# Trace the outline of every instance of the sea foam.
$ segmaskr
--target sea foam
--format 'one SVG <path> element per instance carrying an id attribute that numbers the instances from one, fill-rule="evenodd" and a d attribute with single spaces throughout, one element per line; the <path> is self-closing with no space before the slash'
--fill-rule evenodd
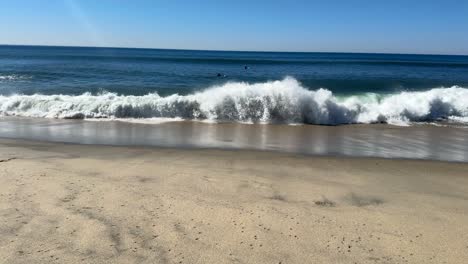
<path id="1" fill-rule="evenodd" d="M 164 97 L 154 93 L 141 96 L 123 95 L 108 92 L 95 95 L 88 93 L 80 95 L 18 95 L 0 96 L 0 115 L 7 116 L 58 118 L 73 118 L 77 119 L 88 118 L 136 119 L 145 118 L 171 118 L 191 120 L 220 121 L 255 123 L 315 124 L 332 125 L 360 123 L 376 123 L 407 124 L 413 122 L 431 122 L 446 119 L 465 122 L 468 117 L 468 89 L 456 86 L 448 88 L 439 88 L 418 92 L 402 92 L 384 95 L 372 93 L 343 97 L 335 97 L 330 90 L 322 89 L 311 91 L 304 87 L 294 78 L 288 77 L 283 80 L 258 83 L 230 82 L 220 86 L 215 86 L 199 92 L 187 95 L 174 94 Z"/>

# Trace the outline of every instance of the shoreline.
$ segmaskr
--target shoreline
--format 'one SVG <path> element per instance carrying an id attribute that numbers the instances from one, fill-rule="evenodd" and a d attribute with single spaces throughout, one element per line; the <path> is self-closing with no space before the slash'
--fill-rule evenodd
<path id="1" fill-rule="evenodd" d="M 360 156 L 351 156 L 336 154 L 317 154 L 297 153 L 278 150 L 239 148 L 227 148 L 205 147 L 185 147 L 163 146 L 150 145 L 146 146 L 142 145 L 125 145 L 103 144 L 87 144 L 62 141 L 32 140 L 33 139 L 16 138 L 0 137 L 0 144 L 3 145 L 10 146 L 19 144 L 24 145 L 49 145 L 68 147 L 73 147 L 86 146 L 94 148 L 101 147 L 108 148 L 112 148 L 135 149 L 149 151 L 176 151 L 191 152 L 204 151 L 237 153 L 252 153 L 267 154 L 285 156 L 289 156 L 297 158 L 312 159 L 330 159 L 337 160 L 341 159 L 346 160 L 374 160 L 378 161 L 383 160 L 393 160 L 397 162 L 402 162 L 406 161 L 411 162 L 431 163 L 452 164 L 468 164 L 466 161 L 435 160 L 429 159 L 408 158 L 394 157 L 396 158 Z"/>
<path id="2" fill-rule="evenodd" d="M 468 163 L 370 158 L 320 157 L 277 152 L 135 147 L 83 145 L 0 139 L 0 236 L 0 258 L 10 263 L 224 263 L 306 263 L 312 260 L 316 263 L 461 263 L 468 258 L 468 228 L 465 224 L 468 220 Z"/>
<path id="3" fill-rule="evenodd" d="M 190 149 L 212 149 L 273 151 L 314 156 L 376 157 L 398 159 L 435 160 L 458 162 L 468 162 L 468 135 L 466 128 L 425 125 L 418 125 L 406 127 L 378 124 L 366 125 L 327 126 L 305 125 L 298 126 L 282 125 L 225 123 L 211 123 L 180 121 L 154 124 L 131 123 L 116 121 L 96 121 L 30 118 L 0 118 L 0 138 L 20 139 L 29 140 L 97 145 L 131 146 Z"/>

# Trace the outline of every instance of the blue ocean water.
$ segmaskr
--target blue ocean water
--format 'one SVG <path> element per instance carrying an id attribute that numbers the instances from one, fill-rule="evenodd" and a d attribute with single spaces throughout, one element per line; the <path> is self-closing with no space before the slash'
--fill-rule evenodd
<path id="1" fill-rule="evenodd" d="M 202 51 L 138 49 L 66 47 L 15 46 L 0 46 L 0 94 L 5 95 L 14 93 L 29 94 L 39 93 L 46 94 L 81 94 L 85 92 L 94 92 L 107 91 L 127 95 L 142 95 L 152 92 L 158 92 L 161 96 L 176 93 L 185 94 L 229 81 L 263 82 L 271 80 L 280 80 L 287 76 L 292 76 L 309 89 L 325 88 L 336 94 L 350 94 L 366 92 L 394 92 L 404 90 L 413 91 L 441 87 L 450 87 L 456 85 L 468 87 L 468 56 L 375 54 L 329 53 L 297 53 Z M 217 78 L 218 72 L 227 77 Z"/>
<path id="2" fill-rule="evenodd" d="M 468 116 L 468 65 L 468 56 L 379 54 L 259 52 L 203 51 L 111 48 L 17 46 L 0 46 L 0 115 L 65 118 L 163 118 L 204 119 L 223 121 L 335 124 L 385 122 L 412 122 L 446 120 L 464 121 Z"/>

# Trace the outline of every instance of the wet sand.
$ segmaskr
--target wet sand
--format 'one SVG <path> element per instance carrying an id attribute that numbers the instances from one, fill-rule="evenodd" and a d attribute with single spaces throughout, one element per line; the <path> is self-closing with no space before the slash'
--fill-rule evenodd
<path id="1" fill-rule="evenodd" d="M 6 117 L 0 118 L 0 137 L 34 140 L 88 144 L 170 147 L 185 148 L 202 148 L 263 150 L 313 155 L 423 159 L 462 162 L 468 162 L 468 127 L 425 125 L 417 125 L 406 127 L 381 124 L 363 125 L 325 126 L 301 125 L 297 126 L 285 125 L 270 125 L 229 123 L 215 124 L 196 122 L 171 122 L 155 124 L 133 123 L 114 121 L 96 121 Z"/>
<path id="2" fill-rule="evenodd" d="M 131 147 L 80 145 L 0 139 L 0 256 L 0 263 L 301 263 L 465 263 L 468 258 L 468 164 L 443 162 L 369 158 L 317 157 L 273 152 Z"/>

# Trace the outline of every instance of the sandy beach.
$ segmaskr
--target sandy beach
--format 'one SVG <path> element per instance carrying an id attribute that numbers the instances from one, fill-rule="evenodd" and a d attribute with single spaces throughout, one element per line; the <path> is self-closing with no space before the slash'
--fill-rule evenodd
<path id="1" fill-rule="evenodd" d="M 362 158 L 325 157 L 254 151 L 127 147 L 66 144 L 0 139 L 0 263 L 303 263 L 466 263 L 468 257 L 468 163 Z"/>
<path id="2" fill-rule="evenodd" d="M 468 127 L 454 124 L 399 126 L 384 124 L 358 124 L 342 126 L 333 126 L 266 124 L 215 123 L 184 121 L 154 123 L 154 120 L 137 119 L 131 120 L 74 120 L 14 117 L 0 117 L 0 138 L 22 139 L 26 140 L 97 145 L 133 146 L 175 148 L 200 148 L 242 150 L 254 150 L 284 152 L 307 155 L 417 159 L 462 162 L 468 162 Z"/>
<path id="3" fill-rule="evenodd" d="M 22 1 L 3 1 L 0 10 L 0 90 L 0 264 L 468 264 L 468 15 L 468 1 L 79 1 Z"/>

